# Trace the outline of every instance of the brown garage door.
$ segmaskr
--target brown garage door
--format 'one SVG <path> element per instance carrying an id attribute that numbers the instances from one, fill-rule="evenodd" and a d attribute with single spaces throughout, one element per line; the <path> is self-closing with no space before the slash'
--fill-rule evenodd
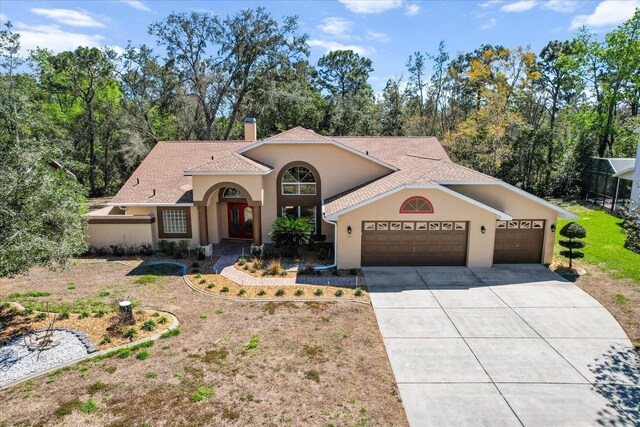
<path id="1" fill-rule="evenodd" d="M 497 221 L 496 230 L 494 256 L 494 264 L 507 263 L 541 263 L 542 259 L 542 252 L 545 224 L 545 220 L 514 220 L 512 221 Z"/>
<path id="2" fill-rule="evenodd" d="M 361 262 L 363 266 L 398 266 L 407 265 L 411 266 L 440 265 L 466 265 L 468 222 L 452 221 L 428 222 L 398 221 L 364 221 L 362 225 Z"/>

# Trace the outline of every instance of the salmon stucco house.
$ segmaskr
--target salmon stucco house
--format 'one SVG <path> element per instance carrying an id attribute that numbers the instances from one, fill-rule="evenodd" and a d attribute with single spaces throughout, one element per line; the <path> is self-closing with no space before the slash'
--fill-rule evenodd
<path id="1" fill-rule="evenodd" d="M 216 244 L 223 239 L 247 239 L 258 245 L 268 242 L 271 225 L 278 216 L 289 215 L 307 218 L 314 225 L 313 239 L 334 242 L 336 267 L 343 268 L 377 265 L 464 265 L 472 267 L 488 267 L 497 263 L 550 263 L 552 259 L 556 218 L 575 218 L 570 212 L 497 179 L 453 163 L 437 139 L 432 137 L 326 137 L 299 126 L 263 140 L 257 140 L 255 119 L 245 119 L 245 141 L 159 142 L 151 151 L 105 209 L 91 212 L 87 232 L 91 246 L 151 243 L 155 248 L 159 239 L 189 240 L 191 248 Z"/>

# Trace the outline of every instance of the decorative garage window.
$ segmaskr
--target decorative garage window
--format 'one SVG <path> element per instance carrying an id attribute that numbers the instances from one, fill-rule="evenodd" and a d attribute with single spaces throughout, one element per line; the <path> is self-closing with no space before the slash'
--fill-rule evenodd
<path id="1" fill-rule="evenodd" d="M 282 216 L 290 216 L 294 218 L 306 218 L 313 226 L 313 234 L 316 234 L 316 206 L 282 206 Z"/>
<path id="2" fill-rule="evenodd" d="M 281 191 L 282 195 L 316 195 L 316 178 L 311 170 L 303 166 L 294 166 L 286 171 L 282 177 L 281 184 Z"/>
<path id="3" fill-rule="evenodd" d="M 158 232 L 160 238 L 191 238 L 192 234 L 191 227 L 190 208 L 186 207 L 164 208 L 158 207 Z"/>
<path id="4" fill-rule="evenodd" d="M 239 190 L 235 189 L 236 188 L 226 187 L 223 193 L 223 198 L 245 198 L 244 194 Z"/>
<path id="5" fill-rule="evenodd" d="M 432 204 L 425 198 L 418 196 L 414 196 L 404 201 L 400 209 L 400 213 L 414 214 L 419 213 L 432 213 L 434 212 Z"/>
<path id="6" fill-rule="evenodd" d="M 512 220 L 510 221 L 496 221 L 496 229 L 544 229 L 544 220 Z"/>

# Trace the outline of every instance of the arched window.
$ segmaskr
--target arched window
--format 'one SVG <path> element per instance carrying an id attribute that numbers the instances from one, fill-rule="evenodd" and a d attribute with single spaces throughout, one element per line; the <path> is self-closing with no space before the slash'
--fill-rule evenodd
<path id="1" fill-rule="evenodd" d="M 241 191 L 231 187 L 226 187 L 223 193 L 223 198 L 243 198 L 245 197 L 243 193 Z"/>
<path id="2" fill-rule="evenodd" d="M 404 201 L 401 206 L 400 213 L 414 214 L 419 213 L 432 213 L 434 212 L 432 204 L 425 198 L 418 196 L 414 196 Z"/>
<path id="3" fill-rule="evenodd" d="M 295 166 L 290 168 L 283 174 L 281 182 L 281 195 L 316 195 L 316 178 L 313 172 L 303 166 Z"/>

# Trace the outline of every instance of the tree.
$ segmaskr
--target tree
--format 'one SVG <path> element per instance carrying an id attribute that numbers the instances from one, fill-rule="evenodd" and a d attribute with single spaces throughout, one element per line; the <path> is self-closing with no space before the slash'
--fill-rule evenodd
<path id="1" fill-rule="evenodd" d="M 290 216 L 277 217 L 272 226 L 270 234 L 271 240 L 278 246 L 282 248 L 285 255 L 290 256 L 297 256 L 299 246 L 309 243 L 313 229 L 313 225 L 305 217 L 294 218 Z"/>
<path id="2" fill-rule="evenodd" d="M 404 98 L 400 89 L 401 83 L 401 79 L 389 79 L 385 87 L 383 94 L 381 125 L 381 135 L 399 136 L 403 135 L 404 121 Z"/>
<path id="3" fill-rule="evenodd" d="M 6 25 L 7 29 L 0 31 L 0 61 L 2 85 L 11 89 L 4 91 L 1 116 L 3 124 L 0 128 L 0 203 L 0 277 L 11 276 L 25 272 L 34 265 L 54 267 L 65 263 L 68 258 L 83 252 L 86 248 L 84 237 L 85 220 L 83 216 L 86 210 L 81 187 L 70 174 L 62 169 L 57 162 L 63 151 L 43 137 L 52 135 L 49 119 L 38 110 L 37 87 L 32 79 L 14 76 L 16 60 L 13 56 L 20 50 L 19 36 L 10 33 L 11 25 Z"/>
<path id="4" fill-rule="evenodd" d="M 579 224 L 575 222 L 570 222 L 563 227 L 560 231 L 560 235 L 568 239 L 569 240 L 560 240 L 559 242 L 561 246 L 568 250 L 559 251 L 561 255 L 569 259 L 569 268 L 572 268 L 572 259 L 584 258 L 584 253 L 578 250 L 585 247 L 585 243 L 579 239 L 586 238 L 586 230 Z"/>

